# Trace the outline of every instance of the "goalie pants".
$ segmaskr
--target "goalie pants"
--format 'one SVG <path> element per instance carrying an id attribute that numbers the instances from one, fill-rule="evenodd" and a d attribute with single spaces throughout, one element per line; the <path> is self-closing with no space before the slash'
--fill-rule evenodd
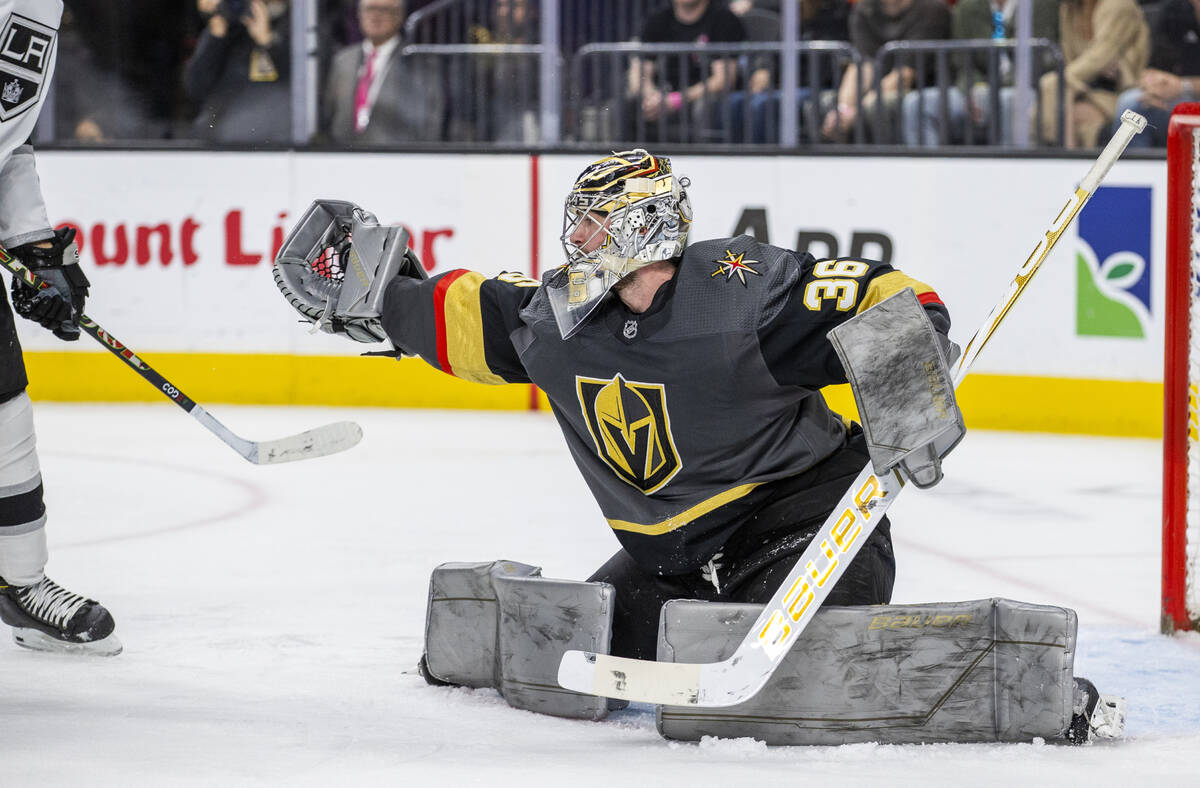
<path id="1" fill-rule="evenodd" d="M 610 654 L 652 660 L 656 658 L 660 611 L 666 601 L 678 599 L 765 604 L 773 596 L 869 457 L 861 429 L 855 424 L 844 445 L 821 463 L 796 476 L 774 483 L 775 491 L 761 508 L 746 517 L 734 538 L 722 548 L 715 573 L 698 571 L 666 577 L 640 567 L 626 551 L 620 550 L 588 579 L 614 585 L 615 603 Z M 885 604 L 890 601 L 896 572 L 888 519 L 884 517 L 823 603 L 830 606 Z"/>
<path id="2" fill-rule="evenodd" d="M 7 296 L 0 291 L 0 578 L 14 585 L 26 585 L 40 580 L 47 558 L 44 526 L 46 518 L 30 401 L 25 389 L 27 383 L 21 350 Z"/>

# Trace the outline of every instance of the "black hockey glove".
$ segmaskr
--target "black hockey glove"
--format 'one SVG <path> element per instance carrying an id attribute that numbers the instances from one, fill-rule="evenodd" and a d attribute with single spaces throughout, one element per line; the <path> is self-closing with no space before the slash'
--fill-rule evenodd
<path id="1" fill-rule="evenodd" d="M 56 231 L 48 247 L 27 244 L 10 250 L 11 254 L 51 286 L 37 291 L 15 276 L 11 288 L 15 312 L 23 317 L 34 321 L 53 332 L 59 338 L 66 341 L 75 341 L 80 337 L 79 319 L 82 314 L 90 283 L 78 264 L 78 248 L 74 241 L 75 228 L 64 228 Z"/>

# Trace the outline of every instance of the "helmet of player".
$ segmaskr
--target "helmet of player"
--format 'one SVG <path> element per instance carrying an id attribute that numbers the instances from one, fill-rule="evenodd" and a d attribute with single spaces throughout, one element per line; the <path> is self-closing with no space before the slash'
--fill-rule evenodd
<path id="1" fill-rule="evenodd" d="M 690 181 L 674 176 L 668 157 L 654 156 L 642 148 L 617 153 L 588 165 L 574 183 L 565 205 L 562 241 L 568 260 L 547 283 L 549 299 L 564 340 L 579 329 L 615 284 L 624 277 L 653 262 L 677 258 L 683 253 L 693 215 L 685 190 Z"/>

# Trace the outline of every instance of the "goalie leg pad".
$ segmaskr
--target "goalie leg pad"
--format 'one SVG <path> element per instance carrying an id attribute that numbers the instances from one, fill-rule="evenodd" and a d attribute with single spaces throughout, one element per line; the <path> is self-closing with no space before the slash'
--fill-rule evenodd
<path id="1" fill-rule="evenodd" d="M 510 706 L 555 716 L 594 720 L 603 719 L 610 707 L 609 699 L 562 690 L 557 683 L 557 670 L 563 654 L 571 648 L 609 654 L 614 603 L 614 587 L 605 583 L 542 579 L 539 567 L 508 561 L 476 563 L 447 563 L 436 568 L 431 576 L 423 671 L 432 683 L 498 689 Z"/>
<path id="2" fill-rule="evenodd" d="M 952 376 L 937 334 L 912 289 L 908 287 L 827 333 L 842 363 L 856 400 L 875 472 L 881 476 L 900 463 L 917 487 L 931 487 L 941 479 L 941 459 L 959 442 L 966 430 L 955 397 Z"/>
<path id="3" fill-rule="evenodd" d="M 560 717 L 593 720 L 604 719 L 609 709 L 609 699 L 565 690 L 557 682 L 558 668 L 564 653 L 572 649 L 609 654 L 615 593 L 613 586 L 605 583 L 508 576 L 493 578 L 499 605 L 499 651 L 500 690 L 507 703 L 514 707 Z"/>
<path id="4" fill-rule="evenodd" d="M 657 727 L 665 738 L 695 741 L 706 735 L 731 738 L 751 737 L 773 745 L 835 745 L 847 743 L 1028 742 L 1037 737 L 1063 741 L 1072 716 L 1074 692 L 1073 672 L 1077 618 L 1070 609 L 994 599 L 955 603 L 829 608 L 820 610 L 765 687 L 751 701 L 727 708 L 703 709 L 658 706 Z M 761 606 L 681 600 L 665 604 L 660 622 L 659 661 L 712 663 L 730 657 L 761 611 Z"/>
<path id="5" fill-rule="evenodd" d="M 431 575 L 425 635 L 425 668 L 432 677 L 443 683 L 479 688 L 497 688 L 499 684 L 496 658 L 498 607 L 492 578 L 503 576 L 534 576 L 540 574 L 541 568 L 504 560 L 478 563 L 448 563 L 437 567 Z"/>

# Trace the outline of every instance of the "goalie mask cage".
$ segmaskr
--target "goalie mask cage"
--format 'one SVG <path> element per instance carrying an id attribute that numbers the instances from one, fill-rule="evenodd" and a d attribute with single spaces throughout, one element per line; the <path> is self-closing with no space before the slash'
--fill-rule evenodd
<path id="1" fill-rule="evenodd" d="M 1165 346 L 1164 355 L 1164 421 L 1162 593 L 1162 630 L 1168 633 L 1179 630 L 1200 628 L 1200 436 L 1197 392 L 1200 387 L 1200 103 L 1179 104 L 1171 116 L 1168 133 Z"/>

